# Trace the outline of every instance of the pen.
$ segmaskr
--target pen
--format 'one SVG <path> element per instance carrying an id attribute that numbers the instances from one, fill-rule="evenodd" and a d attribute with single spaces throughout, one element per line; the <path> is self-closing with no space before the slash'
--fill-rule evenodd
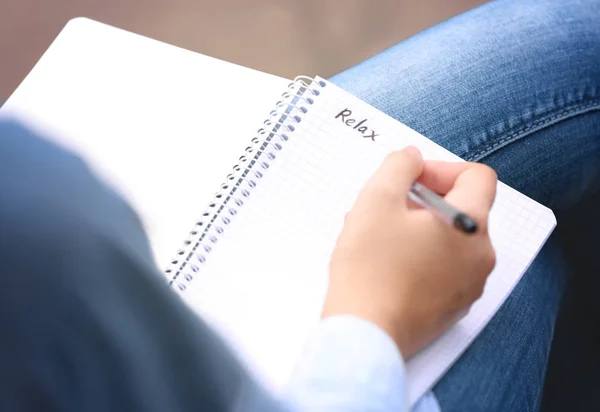
<path id="1" fill-rule="evenodd" d="M 477 224 L 475 220 L 455 208 L 449 204 L 440 196 L 426 187 L 419 183 L 415 182 L 411 187 L 408 196 L 409 199 L 420 206 L 431 211 L 451 226 L 453 226 L 467 234 L 474 234 L 477 230 Z"/>

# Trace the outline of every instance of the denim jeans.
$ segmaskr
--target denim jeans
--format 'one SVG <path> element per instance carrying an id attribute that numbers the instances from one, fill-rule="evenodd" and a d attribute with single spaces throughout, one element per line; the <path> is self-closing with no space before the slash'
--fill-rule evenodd
<path id="1" fill-rule="evenodd" d="M 482 161 L 496 169 L 501 180 L 556 210 L 560 226 L 489 325 L 433 390 L 444 411 L 537 411 L 559 301 L 570 266 L 563 256 L 558 236 L 571 228 L 561 226 L 561 216 L 570 216 L 577 206 L 598 192 L 600 179 L 600 27 L 597 23 L 598 1 L 536 1 L 495 1 L 418 35 L 332 78 L 334 82 L 467 160 Z M 81 161 L 14 125 L 0 125 L 2 144 L 0 154 L 0 329 L 3 333 L 0 360 L 0 410 L 231 411 L 241 386 L 255 394 L 263 411 L 276 410 L 271 400 L 254 384 L 241 385 L 248 379 L 217 337 L 166 289 L 153 263 L 147 241 L 136 216 L 122 200 L 98 182 Z M 594 245 L 583 229 L 574 239 L 580 249 Z"/>

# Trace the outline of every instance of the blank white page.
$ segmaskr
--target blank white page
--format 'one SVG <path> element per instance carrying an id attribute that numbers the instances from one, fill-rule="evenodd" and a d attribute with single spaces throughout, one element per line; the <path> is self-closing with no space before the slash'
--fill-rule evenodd
<path id="1" fill-rule="evenodd" d="M 241 206 L 232 205 L 237 211 L 217 241 L 182 296 L 195 309 L 221 331 L 254 372 L 273 389 L 278 389 L 289 376 L 311 329 L 318 321 L 328 282 L 328 263 L 346 213 L 350 210 L 360 189 L 389 152 L 411 145 L 419 147 L 427 159 L 461 161 L 457 157 L 414 131 L 333 85 L 327 82 L 308 110 L 275 159 L 260 158 L 271 163 L 267 169 L 256 166 L 264 175 Z M 411 404 L 434 384 L 459 356 L 495 313 L 526 269 L 555 225 L 552 211 L 501 183 L 490 218 L 490 234 L 497 253 L 497 264 L 487 283 L 484 294 L 464 319 L 407 363 Z M 357 120 L 368 119 L 364 124 L 378 132 L 374 142 L 334 117 L 345 109 L 350 109 Z"/>

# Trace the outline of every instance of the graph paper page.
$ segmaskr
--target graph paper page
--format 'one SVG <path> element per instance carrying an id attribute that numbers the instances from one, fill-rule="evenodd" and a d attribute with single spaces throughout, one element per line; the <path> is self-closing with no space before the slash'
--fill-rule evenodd
<path id="1" fill-rule="evenodd" d="M 350 210 L 361 188 L 389 152 L 411 145 L 418 146 L 426 159 L 461 161 L 459 158 L 407 127 L 335 86 L 327 82 L 315 100 L 274 159 L 268 159 L 269 168 L 261 169 L 263 176 L 242 206 L 236 206 L 237 212 L 186 291 L 182 293 L 183 298 L 225 336 L 234 349 L 267 386 L 277 391 L 288 379 L 312 327 L 318 322 L 328 282 L 328 263 L 346 213 Z M 550 210 L 499 182 L 497 196 L 489 220 L 490 235 L 497 254 L 497 265 L 489 278 L 483 295 L 474 305 L 468 315 L 436 341 L 407 362 L 410 404 L 432 387 L 479 333 L 507 297 L 551 232 L 556 222 Z M 356 123 L 368 119 L 362 124 L 378 134 L 374 142 L 335 117 L 344 110 L 351 110 Z"/>

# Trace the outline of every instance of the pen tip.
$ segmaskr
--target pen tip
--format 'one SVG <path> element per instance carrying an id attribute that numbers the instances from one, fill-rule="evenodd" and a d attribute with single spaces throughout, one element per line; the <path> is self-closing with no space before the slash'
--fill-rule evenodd
<path id="1" fill-rule="evenodd" d="M 454 221 L 454 226 L 465 233 L 472 234 L 476 232 L 478 227 L 476 222 L 464 213 L 460 213 L 455 216 Z"/>

